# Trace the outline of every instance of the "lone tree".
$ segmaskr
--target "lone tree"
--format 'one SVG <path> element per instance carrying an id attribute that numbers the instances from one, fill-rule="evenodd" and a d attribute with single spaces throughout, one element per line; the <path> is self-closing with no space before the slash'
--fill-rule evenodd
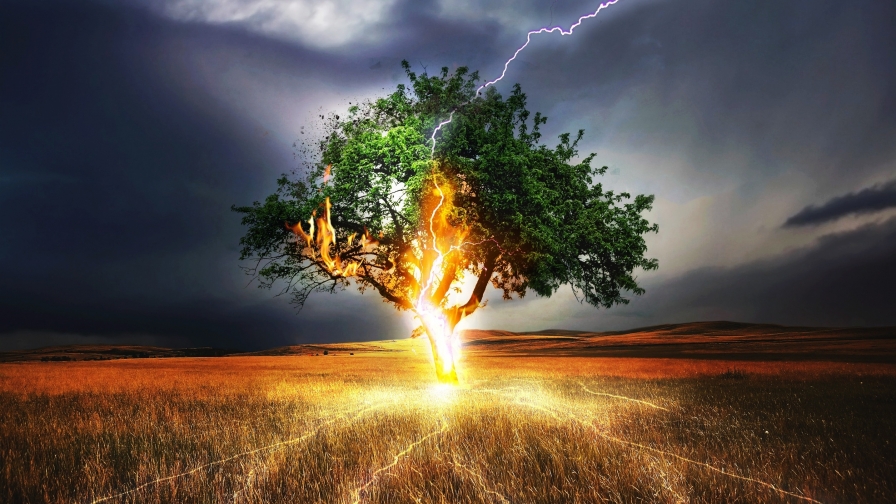
<path id="1" fill-rule="evenodd" d="M 633 275 L 634 269 L 657 269 L 657 260 L 645 258 L 644 234 L 658 230 L 640 215 L 651 208 L 654 197 L 609 191 L 593 180 L 608 168 L 591 168 L 593 154 L 575 162 L 581 129 L 573 140 L 566 132 L 553 149 L 539 143 L 546 118 L 538 113 L 531 117 L 518 84 L 505 100 L 494 88 L 477 93 L 478 74 L 461 67 L 452 74 L 444 67 L 439 76 L 417 75 L 403 62 L 411 87 L 400 85 L 387 97 L 349 107 L 347 116 L 331 115 L 325 125 L 325 135 L 310 152 L 304 177 L 281 176 L 276 193 L 251 206 L 235 207 L 248 229 L 241 241 L 241 260 L 253 261 L 244 269 L 268 289 L 277 283 L 301 307 L 312 292 L 341 290 L 352 283 L 362 292 L 371 288 L 399 310 L 411 310 L 421 324 L 412 336 L 426 335 L 431 343 L 437 376 L 441 381 L 456 382 L 457 323 L 483 305 L 483 296 L 489 283 L 502 290 L 505 300 L 532 291 L 541 296 L 550 296 L 567 283 L 580 301 L 607 308 L 628 302 L 621 292 L 643 293 Z M 468 297 L 460 297 L 464 274 L 477 279 Z"/>

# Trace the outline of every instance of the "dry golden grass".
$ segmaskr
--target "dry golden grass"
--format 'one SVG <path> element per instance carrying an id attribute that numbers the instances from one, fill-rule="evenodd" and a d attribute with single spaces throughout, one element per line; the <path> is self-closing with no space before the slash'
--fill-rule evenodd
<path id="1" fill-rule="evenodd" d="M 892 364 L 860 364 L 725 362 L 700 360 L 549 357 L 518 358 L 471 354 L 462 365 L 463 387 L 435 386 L 424 342 L 412 352 L 325 356 L 147 359 L 98 362 L 20 363 L 0 364 L 0 502 L 372 502 L 519 503 L 622 502 L 892 502 L 896 499 L 896 378 Z"/>

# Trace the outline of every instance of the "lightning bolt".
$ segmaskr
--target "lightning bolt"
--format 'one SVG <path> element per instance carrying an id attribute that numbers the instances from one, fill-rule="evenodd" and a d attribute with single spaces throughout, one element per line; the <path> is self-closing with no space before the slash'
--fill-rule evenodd
<path id="1" fill-rule="evenodd" d="M 448 119 L 442 122 L 436 127 L 431 136 L 431 143 L 432 141 L 431 150 L 431 159 L 434 155 L 434 152 L 436 144 L 436 140 L 435 137 L 436 135 L 444 125 L 449 124 L 453 119 L 454 110 L 450 112 Z"/>
<path id="2" fill-rule="evenodd" d="M 235 459 L 261 452 L 272 451 L 307 440 L 321 430 L 339 420 L 355 420 L 368 411 L 382 406 L 386 403 L 381 403 L 354 410 L 347 415 L 343 413 L 333 417 L 308 430 L 301 436 L 243 452 L 198 466 L 184 472 L 156 479 L 122 492 L 93 500 L 90 504 L 96 504 L 117 499 L 134 493 L 145 488 L 164 482 L 180 478 L 208 468 L 224 464 Z"/>
<path id="3" fill-rule="evenodd" d="M 433 431 L 407 446 L 404 450 L 394 455 L 392 461 L 388 464 L 378 469 L 372 473 L 368 481 L 356 489 L 353 493 L 355 497 L 352 504 L 360 504 L 361 500 L 361 494 L 365 492 L 377 479 L 380 474 L 391 469 L 399 463 L 400 459 L 407 455 L 418 446 L 427 440 L 443 433 L 448 429 L 448 424 L 443 421 L 440 428 Z"/>
<path id="4" fill-rule="evenodd" d="M 601 11 L 619 2 L 619 0 L 609 0 L 598 5 L 597 9 L 590 13 L 580 16 L 577 21 L 564 30 L 561 26 L 548 27 L 544 27 L 527 32 L 526 42 L 515 51 L 512 57 L 505 62 L 501 75 L 495 79 L 482 84 L 476 91 L 476 97 L 480 94 L 483 89 L 500 81 L 504 78 L 511 62 L 513 62 L 517 57 L 531 42 L 533 35 L 548 33 L 558 32 L 563 36 L 572 35 L 573 31 L 586 20 L 596 17 Z M 451 111 L 449 118 L 438 125 L 433 132 L 430 139 L 432 143 L 431 148 L 431 157 L 434 156 L 436 141 L 435 137 L 442 127 L 452 122 L 454 111 Z"/>
<path id="5" fill-rule="evenodd" d="M 455 467 L 460 469 L 472 476 L 478 484 L 481 489 L 488 495 L 492 495 L 498 499 L 503 504 L 510 504 L 510 501 L 500 493 L 490 487 L 482 474 L 470 467 L 461 463 L 456 460 L 452 459 L 452 463 Z"/>
<path id="6" fill-rule="evenodd" d="M 528 46 L 531 41 L 533 35 L 544 33 L 558 32 L 563 36 L 571 35 L 576 28 L 581 25 L 583 21 L 597 16 L 599 12 L 608 7 L 617 3 L 620 0 L 610 0 L 600 4 L 596 10 L 590 13 L 583 15 L 573 24 L 566 30 L 559 26 L 551 27 L 545 27 L 527 32 L 527 41 L 516 50 L 513 56 L 505 62 L 503 70 L 500 76 L 492 81 L 488 81 L 477 89 L 477 95 L 486 87 L 495 84 L 504 78 L 511 62 L 515 60 L 519 54 Z"/>
<path id="7" fill-rule="evenodd" d="M 734 473 L 718 467 L 651 446 L 619 438 L 608 433 L 592 421 L 581 417 L 574 412 L 564 411 L 546 406 L 537 403 L 538 398 L 517 393 L 512 395 L 501 392 L 519 388 L 517 387 L 507 387 L 502 389 L 478 389 L 477 392 L 484 392 L 495 393 L 511 399 L 516 404 L 528 407 L 543 412 L 558 421 L 571 420 L 585 427 L 590 427 L 596 435 L 605 439 L 636 451 L 653 453 L 665 458 L 672 458 L 716 472 L 725 476 L 765 487 L 780 494 L 815 504 L 823 504 L 819 501 L 806 496 L 785 490 L 771 483 L 765 481 Z"/>
<path id="8" fill-rule="evenodd" d="M 451 245 L 446 253 L 439 249 L 436 240 L 436 234 L 433 228 L 433 220 L 444 202 L 445 196 L 434 177 L 434 183 L 441 197 L 440 201 L 430 216 L 430 232 L 432 236 L 433 248 L 438 257 L 433 261 L 428 279 L 420 278 L 421 282 L 425 282 L 413 310 L 423 327 L 427 327 L 425 320 L 425 312 L 434 312 L 438 315 L 438 311 L 426 307 L 425 296 L 437 279 L 438 273 L 436 266 L 442 264 L 447 254 L 466 245 L 466 243 L 456 246 Z M 505 62 L 501 75 L 496 79 L 486 82 L 477 89 L 475 96 L 479 95 L 483 89 L 498 82 L 504 78 L 511 62 L 530 44 L 533 36 L 538 34 L 558 32 L 562 35 L 569 35 L 586 20 L 597 16 L 600 11 L 618 2 L 620 0 L 608 0 L 600 4 L 593 12 L 580 16 L 577 21 L 566 29 L 558 26 L 541 28 L 527 32 L 526 42 L 515 51 L 512 57 Z M 430 160 L 434 158 L 437 141 L 436 137 L 443 127 L 451 123 L 457 108 L 450 111 L 448 118 L 438 123 L 432 132 L 430 138 L 431 145 Z M 452 373 L 454 369 L 455 358 L 453 350 L 449 352 Z M 438 316 L 442 326 L 444 328 L 445 316 Z M 472 99 L 458 106 L 459 107 L 468 104 Z M 447 343 L 441 340 L 440 344 Z M 499 248 L 503 252 L 499 244 Z"/>
<path id="9" fill-rule="evenodd" d="M 586 384 L 579 382 L 584 391 L 590 394 L 594 395 L 605 396 L 614 398 L 619 399 L 626 400 L 638 403 L 657 409 L 668 411 L 668 409 L 646 401 L 641 400 L 619 395 L 612 394 L 601 392 L 596 392 L 589 389 L 584 385 Z"/>

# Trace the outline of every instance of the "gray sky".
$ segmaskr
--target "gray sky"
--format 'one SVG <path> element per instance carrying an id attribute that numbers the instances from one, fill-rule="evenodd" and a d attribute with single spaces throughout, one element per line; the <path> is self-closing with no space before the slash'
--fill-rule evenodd
<path id="1" fill-rule="evenodd" d="M 348 102 L 385 94 L 405 79 L 398 62 L 408 58 L 417 72 L 464 65 L 494 79 L 530 30 L 552 23 L 566 27 L 599 4 L 581 1 L 495 2 L 196 0 L 136 0 L 129 2 L 4 2 L 0 7 L 0 297 L 0 350 L 53 344 L 111 342 L 254 349 L 301 342 L 399 338 L 407 336 L 412 322 L 369 294 L 317 295 L 298 316 L 288 300 L 255 288 L 238 268 L 239 217 L 228 208 L 263 198 L 274 190 L 276 177 L 297 167 L 292 143 L 311 134 L 317 115 L 346 109 Z M 547 114 L 546 142 L 564 131 L 586 130 L 581 153 L 597 152 L 596 164 L 611 167 L 602 182 L 609 188 L 657 196 L 650 218 L 661 230 L 648 238 L 649 256 L 659 258 L 660 270 L 638 275 L 648 293 L 609 311 L 579 305 L 567 289 L 550 298 L 502 301 L 499 292 L 463 326 L 523 330 L 551 328 L 610 330 L 664 323 L 719 319 L 805 325 L 896 325 L 896 36 L 892 30 L 896 9 L 892 2 L 647 0 L 620 0 L 567 35 L 539 34 L 510 66 L 500 92 L 520 82 L 532 110 Z"/>

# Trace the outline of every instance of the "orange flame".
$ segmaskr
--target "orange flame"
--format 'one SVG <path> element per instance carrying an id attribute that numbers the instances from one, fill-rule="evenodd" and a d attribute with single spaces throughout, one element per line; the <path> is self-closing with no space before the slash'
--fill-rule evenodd
<path id="1" fill-rule="evenodd" d="M 420 287 L 414 302 L 414 312 L 421 325 L 411 336 L 428 335 L 431 344 L 434 362 L 439 379 L 444 382 L 458 382 L 456 366 L 461 353 L 460 339 L 453 329 L 459 320 L 450 321 L 443 306 L 445 299 L 434 299 L 434 293 L 446 275 L 451 275 L 448 282 L 454 281 L 455 270 L 446 261 L 451 253 L 459 249 L 468 233 L 466 228 L 452 224 L 454 190 L 447 182 L 440 185 L 435 177 L 430 197 L 424 200 L 423 207 L 429 216 L 428 235 L 417 242 L 420 258 L 414 263 Z"/>
<path id="2" fill-rule="evenodd" d="M 339 254 L 332 255 L 330 249 L 336 242 L 336 233 L 331 221 L 331 204 L 328 196 L 324 201 L 322 215 L 316 218 L 316 211 L 309 220 L 310 229 L 308 233 L 304 232 L 300 223 L 291 226 L 286 222 L 286 228 L 290 230 L 296 235 L 297 245 L 300 239 L 305 241 L 305 247 L 311 249 L 312 258 L 315 254 L 313 244 L 316 245 L 321 265 L 334 277 L 349 277 L 357 275 L 359 269 L 363 263 L 359 261 L 352 261 L 344 264 Z M 371 241 L 369 233 L 365 227 L 365 234 L 360 241 L 365 250 L 368 246 L 378 244 L 375 239 Z M 356 234 L 352 234 L 348 240 L 349 248 Z M 315 226 L 317 231 L 315 235 Z"/>
<path id="3" fill-rule="evenodd" d="M 458 381 L 456 368 L 461 349 L 460 341 L 454 330 L 456 324 L 473 309 L 446 308 L 446 295 L 452 284 L 460 278 L 463 258 L 452 254 L 465 245 L 464 240 L 468 234 L 468 228 L 455 222 L 454 188 L 436 171 L 430 189 L 424 195 L 420 210 L 428 219 L 411 242 L 411 248 L 401 257 L 388 259 L 381 268 L 384 274 L 391 275 L 396 269 L 395 259 L 404 262 L 401 271 L 410 272 L 413 278 L 403 289 L 408 289 L 400 294 L 407 302 L 406 307 L 412 310 L 421 325 L 412 333 L 412 337 L 427 335 L 431 345 L 434 364 L 440 381 L 454 383 Z M 366 268 L 362 269 L 363 261 L 345 261 L 330 248 L 337 247 L 336 231 L 332 224 L 330 199 L 326 198 L 319 211 L 314 211 L 309 221 L 309 232 L 305 232 L 300 223 L 285 226 L 295 234 L 297 245 L 307 251 L 309 256 L 332 276 L 345 278 L 371 274 Z M 353 233 L 347 237 L 346 244 L 350 250 L 355 242 L 365 254 L 379 245 L 378 239 L 364 226 L 363 234 Z M 327 166 L 324 176 L 324 184 L 329 179 L 331 166 Z"/>

